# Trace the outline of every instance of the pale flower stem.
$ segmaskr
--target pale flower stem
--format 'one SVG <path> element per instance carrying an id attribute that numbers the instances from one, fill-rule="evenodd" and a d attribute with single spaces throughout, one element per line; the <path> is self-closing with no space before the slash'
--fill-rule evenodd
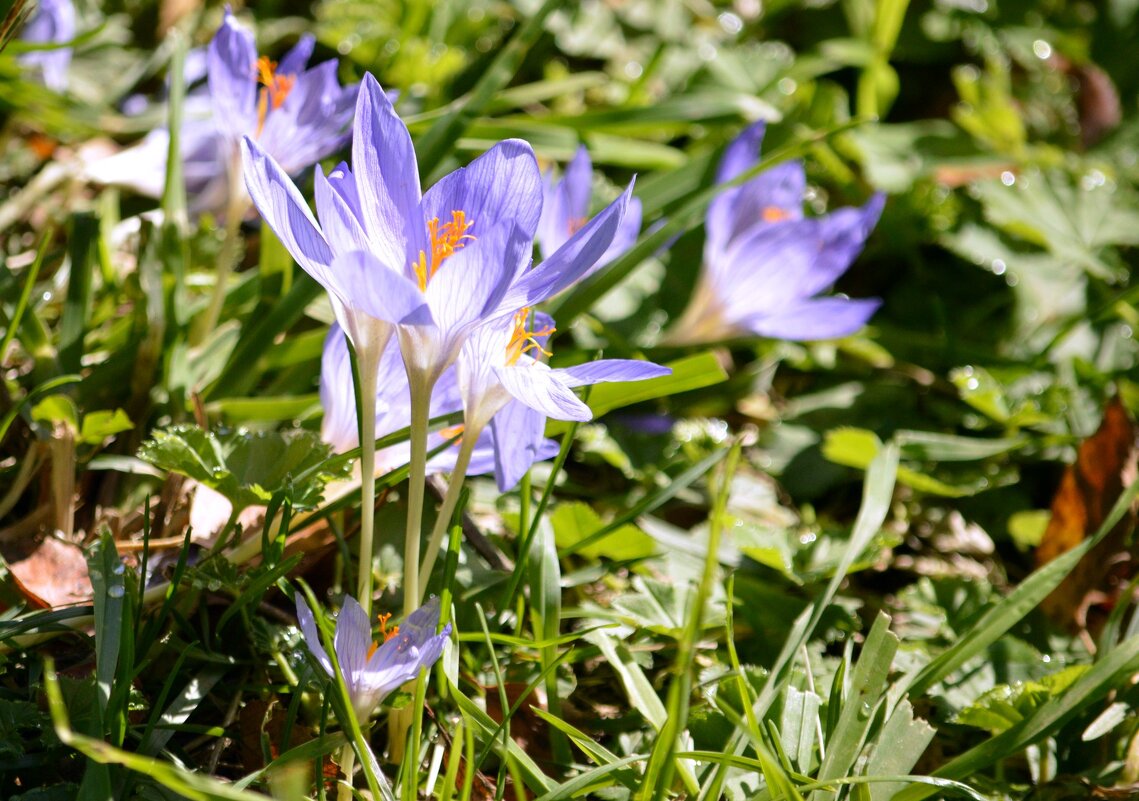
<path id="1" fill-rule="evenodd" d="M 419 558 L 426 472 L 427 434 L 430 411 L 430 401 L 434 380 L 421 374 L 409 374 L 411 417 L 408 503 L 403 572 L 404 576 L 404 600 L 403 609 L 405 618 L 418 608 L 419 588 Z M 396 763 L 402 762 L 405 751 L 407 734 L 413 723 L 412 709 L 405 707 L 393 712 L 389 718 L 389 758 Z"/>
<path id="2" fill-rule="evenodd" d="M 410 377 L 410 403 L 411 407 L 408 506 L 403 570 L 404 574 L 404 617 L 410 615 L 419 605 L 419 558 L 426 474 L 427 433 L 430 410 L 431 393 L 434 381 L 421 375 Z"/>
<path id="3" fill-rule="evenodd" d="M 343 780 L 338 786 L 337 797 L 337 801 L 352 801 L 353 797 L 352 789 L 355 754 L 353 747 L 350 743 L 342 747 L 340 760 L 341 770 L 344 776 Z"/>
<path id="4" fill-rule="evenodd" d="M 418 582 L 420 596 L 429 579 L 451 519 L 459 499 L 471 456 L 480 432 L 476 430 L 465 430 L 460 441 L 460 448 L 453 471 L 425 552 Z M 416 599 L 416 606 L 422 603 L 422 596 Z"/>
<path id="5" fill-rule="evenodd" d="M 199 345 L 214 331 L 218 324 L 227 293 L 229 279 L 239 258 L 242 241 L 240 229 L 241 222 L 249 208 L 250 201 L 242 184 L 231 187 L 231 199 L 226 209 L 225 234 L 217 262 L 216 280 L 209 306 L 192 327 L 190 341 L 192 345 Z M 239 168 L 236 175 L 242 175 Z"/>
<path id="6" fill-rule="evenodd" d="M 359 376 L 359 417 L 361 437 L 361 532 L 358 562 L 358 600 L 369 619 L 372 613 L 373 573 L 372 567 L 376 481 L 375 477 L 376 401 L 379 366 L 382 350 L 375 342 L 361 343 L 357 351 L 357 361 Z"/>

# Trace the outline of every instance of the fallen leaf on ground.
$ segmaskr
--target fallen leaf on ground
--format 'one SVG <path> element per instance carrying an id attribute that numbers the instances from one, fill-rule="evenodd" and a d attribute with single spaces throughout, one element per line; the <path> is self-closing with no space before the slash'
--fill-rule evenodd
<path id="1" fill-rule="evenodd" d="M 1106 406 L 1101 424 L 1097 431 L 1080 445 L 1075 463 L 1066 469 L 1053 500 L 1051 518 L 1036 554 L 1037 565 L 1041 566 L 1076 546 L 1099 529 L 1125 487 L 1136 478 L 1136 428 L 1119 398 L 1114 398 Z M 1117 589 L 1121 571 L 1130 559 L 1124 539 L 1135 521 L 1134 507 L 1106 538 L 1083 558 L 1061 584 L 1041 604 L 1045 612 L 1058 621 L 1085 629 L 1088 600 L 1107 600 L 1105 594 Z"/>
<path id="2" fill-rule="evenodd" d="M 86 561 L 82 548 L 49 536 L 43 540 L 27 558 L 9 564 L 9 570 L 18 588 L 31 604 L 46 609 L 91 602 L 93 594 Z"/>

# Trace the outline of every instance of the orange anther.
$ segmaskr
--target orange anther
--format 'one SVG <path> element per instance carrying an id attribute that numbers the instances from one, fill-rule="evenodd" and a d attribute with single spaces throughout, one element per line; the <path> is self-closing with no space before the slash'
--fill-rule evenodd
<path id="1" fill-rule="evenodd" d="M 258 97 L 258 123 L 256 135 L 260 136 L 270 109 L 276 110 L 280 108 L 295 85 L 296 75 L 281 75 L 276 73 L 277 63 L 262 55 L 255 64 L 254 69 L 257 83 L 261 85 Z"/>
<path id="2" fill-rule="evenodd" d="M 388 622 L 392 617 L 391 613 L 383 613 L 378 616 L 380 627 L 380 632 L 383 637 L 384 642 L 386 642 L 398 634 L 399 629 L 398 625 L 388 628 Z"/>
<path id="3" fill-rule="evenodd" d="M 762 218 L 764 222 L 772 223 L 787 219 L 791 216 L 789 212 L 781 208 L 773 206 L 767 206 L 762 211 Z"/>
<path id="4" fill-rule="evenodd" d="M 441 225 L 437 217 L 427 221 L 431 252 L 429 261 L 426 253 L 420 252 L 418 260 L 412 266 L 416 274 L 421 291 L 425 291 L 428 282 L 447 258 L 466 244 L 466 240 L 472 240 L 476 238 L 467 232 L 473 225 L 473 221 L 468 221 L 464 211 L 451 211 L 451 220 Z"/>
<path id="5" fill-rule="evenodd" d="M 524 308 L 515 313 L 513 322 L 514 328 L 507 346 L 506 364 L 515 365 L 522 355 L 535 349 L 548 357 L 553 354 L 541 346 L 537 338 L 551 335 L 557 330 L 551 326 L 538 331 L 527 330 L 531 308 Z"/>

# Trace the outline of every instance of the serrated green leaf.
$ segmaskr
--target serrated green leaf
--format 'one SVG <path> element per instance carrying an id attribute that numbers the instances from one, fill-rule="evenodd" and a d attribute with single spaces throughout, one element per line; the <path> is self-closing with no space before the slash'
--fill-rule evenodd
<path id="1" fill-rule="evenodd" d="M 954 718 L 954 722 L 986 730 L 991 734 L 998 734 L 1019 723 L 1051 699 L 1061 694 L 1079 678 L 1089 667 L 1085 665 L 1074 665 L 1035 681 L 998 685 L 983 694 L 969 706 L 959 711 Z"/>
<path id="2" fill-rule="evenodd" d="M 333 478 L 346 474 L 347 464 L 335 469 L 322 467 L 331 457 L 331 449 L 313 432 L 298 430 L 282 432 L 250 432 L 240 430 L 220 437 L 191 425 L 181 425 L 156 432 L 153 438 L 144 443 L 139 452 L 141 458 L 163 469 L 188 476 L 221 493 L 238 509 L 267 502 L 279 491 L 298 509 L 311 508 L 319 502 L 324 485 Z M 292 482 L 303 474 L 305 478 L 298 483 Z"/>

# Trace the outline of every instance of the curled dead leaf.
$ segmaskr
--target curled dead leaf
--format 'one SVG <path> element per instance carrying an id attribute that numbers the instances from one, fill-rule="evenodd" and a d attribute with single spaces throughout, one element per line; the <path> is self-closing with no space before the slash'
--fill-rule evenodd
<path id="1" fill-rule="evenodd" d="M 1037 565 L 1041 566 L 1076 546 L 1101 526 L 1125 487 L 1136 479 L 1136 427 L 1119 398 L 1113 398 L 1106 407 L 1101 425 L 1093 435 L 1080 444 L 1075 463 L 1066 469 L 1052 503 L 1051 518 L 1036 554 Z M 1086 613 L 1090 599 L 1097 601 L 1116 589 L 1130 558 L 1125 542 L 1126 535 L 1135 522 L 1134 507 L 1106 538 L 1083 558 L 1061 584 L 1042 603 L 1043 610 L 1056 621 L 1082 628 L 1087 628 Z"/>
<path id="2" fill-rule="evenodd" d="M 9 570 L 17 587 L 33 606 L 44 609 L 52 609 L 65 606 L 92 602 L 93 591 L 84 554 L 80 547 L 49 536 L 42 541 L 26 558 L 9 564 Z"/>

